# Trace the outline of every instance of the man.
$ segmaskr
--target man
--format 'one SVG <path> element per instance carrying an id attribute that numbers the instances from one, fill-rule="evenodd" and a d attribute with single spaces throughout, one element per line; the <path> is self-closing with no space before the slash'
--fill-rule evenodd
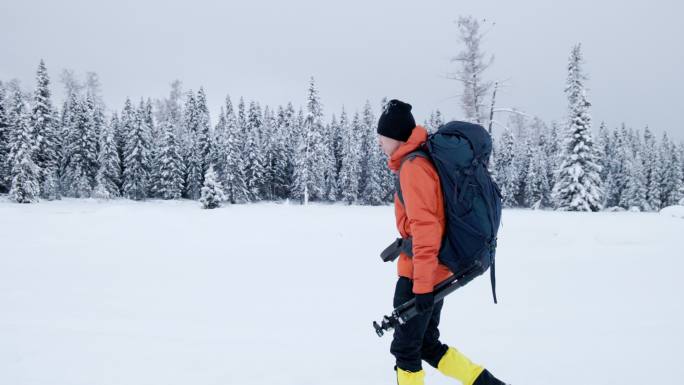
<path id="1" fill-rule="evenodd" d="M 401 253 L 398 263 L 398 278 L 393 301 L 394 308 L 415 297 L 415 305 L 419 315 L 396 327 L 390 351 L 396 358 L 396 368 L 398 385 L 424 385 L 424 374 L 421 363 L 422 359 L 447 376 L 460 380 L 464 385 L 505 385 L 483 367 L 472 362 L 459 351 L 440 342 L 438 327 L 443 300 L 434 303 L 433 289 L 439 283 L 452 275 L 447 267 L 439 263 L 438 254 L 445 228 L 445 219 L 442 190 L 437 172 L 431 161 L 422 157 L 415 157 L 401 164 L 405 156 L 419 148 L 427 139 L 427 130 L 421 126 L 417 126 L 411 112 L 411 105 L 397 100 L 390 100 L 380 118 L 377 130 L 380 146 L 389 159 L 388 165 L 393 172 L 401 172 L 400 180 L 404 203 L 400 202 L 396 194 L 394 203 L 397 227 L 403 238 L 413 237 L 413 258 Z"/>

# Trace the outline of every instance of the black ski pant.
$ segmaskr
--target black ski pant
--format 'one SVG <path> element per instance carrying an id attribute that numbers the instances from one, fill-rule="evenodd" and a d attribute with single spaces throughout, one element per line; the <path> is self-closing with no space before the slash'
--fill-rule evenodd
<path id="1" fill-rule="evenodd" d="M 416 372 L 422 370 L 421 359 L 436 368 L 439 362 L 449 347 L 439 341 L 439 332 L 438 327 L 443 303 L 442 299 L 434 305 L 433 310 L 417 315 L 404 324 L 396 327 L 394 331 L 393 339 L 390 350 L 396 359 L 396 366 L 406 371 Z M 393 303 L 394 308 L 415 297 L 412 291 L 413 281 L 405 277 L 399 277 L 396 285 Z"/>

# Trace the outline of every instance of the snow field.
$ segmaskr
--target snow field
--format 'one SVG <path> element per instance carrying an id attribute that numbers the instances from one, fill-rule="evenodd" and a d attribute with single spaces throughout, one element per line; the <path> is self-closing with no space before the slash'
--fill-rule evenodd
<path id="1" fill-rule="evenodd" d="M 370 323 L 391 311 L 396 266 L 380 262 L 379 253 L 396 235 L 392 208 L 327 205 L 249 204 L 202 211 L 196 201 L 107 202 L 67 199 L 24 206 L 0 201 L 0 369 L 0 384 L 16 385 L 281 384 L 304 385 L 395 384 L 389 351 L 390 335 L 378 339 Z M 684 375 L 681 359 L 684 328 L 681 237 L 684 232 L 683 219 L 655 213 L 567 213 L 505 209 L 497 262 L 498 305 L 493 305 L 487 275 L 446 299 L 441 328 L 443 339 L 512 384 L 612 384 L 677 383 Z M 431 368 L 427 368 L 427 384 L 456 384 Z"/>

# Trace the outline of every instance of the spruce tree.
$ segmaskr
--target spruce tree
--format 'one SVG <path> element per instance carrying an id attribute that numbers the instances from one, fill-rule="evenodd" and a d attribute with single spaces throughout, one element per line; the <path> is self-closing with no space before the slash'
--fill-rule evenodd
<path id="1" fill-rule="evenodd" d="M 366 202 L 366 197 L 363 195 L 367 188 L 366 186 L 370 180 L 373 166 L 372 153 L 374 147 L 377 147 L 376 143 L 377 139 L 375 137 L 376 133 L 372 132 L 371 128 L 375 121 L 370 102 L 366 100 L 361 116 L 360 134 L 359 139 L 361 146 L 360 173 L 359 188 L 360 197 L 362 202 Z"/>
<path id="2" fill-rule="evenodd" d="M 333 115 L 331 125 L 331 129 L 333 137 L 333 150 L 335 161 L 335 171 L 338 176 L 342 166 L 343 148 L 343 143 L 344 139 L 343 137 L 345 133 L 342 127 L 342 117 L 341 115 L 339 123 L 335 115 Z M 338 195 L 340 193 L 338 184 Z M 344 107 L 342 111 L 344 114 Z"/>
<path id="3" fill-rule="evenodd" d="M 606 206 L 609 193 L 607 188 L 610 184 L 610 178 L 612 178 L 611 167 L 611 160 L 614 153 L 613 144 L 611 141 L 611 134 L 607 127 L 605 122 L 601 122 L 598 132 L 598 135 L 596 145 L 596 149 L 598 156 L 598 163 L 601 168 L 599 175 L 603 182 L 604 190 L 602 205 Z"/>
<path id="4" fill-rule="evenodd" d="M 502 200 L 503 207 L 513 207 L 516 205 L 515 198 L 518 193 L 518 187 L 517 178 L 519 173 L 516 168 L 517 164 L 514 158 L 515 138 L 510 130 L 506 129 L 502 134 L 499 147 L 496 152 L 494 175 L 496 181 L 500 188 L 503 197 Z"/>
<path id="5" fill-rule="evenodd" d="M 660 179 L 662 175 L 662 159 L 658 151 L 657 144 L 655 137 L 651 132 L 647 126 L 644 132 L 644 168 L 646 187 L 646 199 L 648 210 L 659 210 L 661 207 L 662 201 L 661 203 Z"/>
<path id="6" fill-rule="evenodd" d="M 205 91 L 201 86 L 197 94 L 197 101 L 196 105 L 197 109 L 198 124 L 197 129 L 195 145 L 195 150 L 199 156 L 199 159 L 201 163 L 201 181 L 203 183 L 204 175 L 208 169 L 211 162 L 211 148 L 210 144 L 211 132 L 210 117 Z"/>
<path id="7" fill-rule="evenodd" d="M 34 162 L 35 145 L 33 145 L 34 139 L 29 120 L 24 103 L 19 90 L 17 88 L 13 99 L 12 134 L 9 157 L 12 163 L 10 173 L 11 181 L 9 193 L 9 198 L 18 203 L 32 203 L 39 201 L 40 189 L 39 179 L 40 177 L 40 170 Z"/>
<path id="8" fill-rule="evenodd" d="M 68 117 L 67 140 L 65 146 L 65 169 L 62 179 L 62 185 L 65 189 L 66 194 L 73 197 L 90 197 L 95 186 L 95 180 L 98 169 L 97 137 L 93 128 L 93 120 L 86 102 L 80 99 L 75 93 L 71 93 L 68 101 L 69 109 Z"/>
<path id="9" fill-rule="evenodd" d="M 164 124 L 162 129 L 163 137 L 160 143 L 160 148 L 156 165 L 158 169 L 156 173 L 159 177 L 158 181 L 157 190 L 160 197 L 164 199 L 180 199 L 183 191 L 183 165 L 180 153 L 180 146 L 177 140 L 174 125 L 169 119 Z"/>
<path id="10" fill-rule="evenodd" d="M 301 127 L 298 122 L 295 110 L 291 102 L 288 103 L 284 110 L 283 122 L 281 128 L 281 134 L 284 138 L 285 162 L 285 172 L 283 184 L 283 197 L 288 198 L 292 196 L 291 186 L 293 185 L 294 175 L 295 156 L 297 148 L 297 140 Z"/>
<path id="11" fill-rule="evenodd" d="M 306 112 L 297 140 L 297 149 L 295 157 L 295 165 L 293 175 L 293 198 L 300 199 L 303 204 L 307 204 L 310 199 L 318 199 L 324 196 L 325 189 L 324 158 L 322 108 L 313 77 L 309 83 Z"/>
<path id="12" fill-rule="evenodd" d="M 670 141 L 666 133 L 664 133 L 661 145 L 661 151 L 663 162 L 663 168 L 661 186 L 661 198 L 663 206 L 676 205 L 682 197 L 680 196 L 682 181 L 684 174 L 682 163 L 679 152 L 675 144 Z"/>
<path id="13" fill-rule="evenodd" d="M 126 198 L 136 200 L 142 200 L 147 197 L 149 185 L 150 163 L 150 133 L 143 101 L 141 100 L 138 108 L 134 114 L 134 119 L 132 128 L 126 132 L 126 141 L 123 178 L 123 194 Z"/>
<path id="14" fill-rule="evenodd" d="M 51 95 L 49 87 L 49 79 L 45 65 L 41 59 L 36 76 L 37 85 L 34 93 L 32 109 L 30 119 L 30 123 L 33 134 L 35 150 L 34 155 L 34 161 L 40 172 L 39 181 L 41 188 L 41 196 L 46 199 L 53 199 L 57 198 L 59 194 L 58 190 L 57 175 L 58 159 L 56 151 L 58 134 L 56 133 L 57 125 L 53 120 L 54 116 L 51 99 Z"/>
<path id="15" fill-rule="evenodd" d="M 341 192 L 341 200 L 349 204 L 357 203 L 358 198 L 359 186 L 361 149 L 359 140 L 359 136 L 361 125 L 359 114 L 355 114 L 351 123 L 348 120 L 346 112 L 343 110 L 341 115 L 340 124 L 340 128 L 343 133 L 342 140 L 342 162 L 339 175 L 339 185 Z"/>
<path id="16" fill-rule="evenodd" d="M 201 194 L 200 201 L 204 209 L 212 209 L 220 207 L 221 202 L 225 200 L 225 197 L 220 184 L 216 179 L 216 175 L 213 166 L 209 166 L 205 176 L 203 186 L 201 189 Z"/>
<path id="17" fill-rule="evenodd" d="M 591 119 L 588 112 L 590 105 L 586 97 L 584 85 L 585 76 L 581 67 L 582 61 L 581 46 L 578 44 L 573 48 L 568 65 L 568 80 L 566 91 L 569 102 L 569 115 L 570 119 L 564 144 L 563 159 L 558 175 L 558 179 L 554 188 L 553 194 L 559 209 L 571 211 L 598 211 L 602 206 L 600 171 L 591 135 Z"/>
<path id="18" fill-rule="evenodd" d="M 338 197 L 338 186 L 337 182 L 338 178 L 337 168 L 335 154 L 335 132 L 337 123 L 335 122 L 325 126 L 324 131 L 323 140 L 320 147 L 323 153 L 322 156 L 323 162 L 322 166 L 323 170 L 325 185 L 324 199 L 331 202 L 335 202 Z"/>
<path id="19" fill-rule="evenodd" d="M 548 180 L 548 176 L 546 168 L 548 160 L 542 146 L 533 146 L 531 149 L 531 154 L 526 173 L 528 180 L 525 185 L 524 206 L 536 209 L 551 207 L 551 189 Z"/>
<path id="20" fill-rule="evenodd" d="M 262 121 L 263 117 L 260 108 L 255 101 L 250 102 L 246 123 L 245 124 L 246 136 L 247 140 L 244 144 L 244 150 L 243 155 L 246 161 L 245 175 L 246 179 L 246 185 L 250 195 L 250 200 L 255 201 L 263 199 L 263 193 L 266 161 L 261 142 L 261 132 L 263 123 Z"/>
<path id="21" fill-rule="evenodd" d="M 427 130 L 429 134 L 437 131 L 439 127 L 443 125 L 444 123 L 442 116 L 442 115 L 439 109 L 437 109 L 431 113 L 429 120 L 426 121 L 425 125 Z"/>
<path id="22" fill-rule="evenodd" d="M 627 175 L 627 186 L 621 198 L 620 206 L 630 209 L 634 209 L 640 211 L 647 210 L 649 206 L 647 200 L 647 182 L 644 170 L 644 165 L 640 153 L 636 153 L 628 162 Z"/>
<path id="23" fill-rule="evenodd" d="M 629 146 L 627 130 L 624 125 L 618 130 L 613 131 L 611 138 L 611 158 L 605 162 L 610 169 L 607 174 L 607 180 L 604 187 L 605 207 L 619 207 L 624 200 L 621 198 L 627 187 L 627 173 L 629 158 Z"/>
<path id="24" fill-rule="evenodd" d="M 267 105 L 264 110 L 261 134 L 261 145 L 260 145 L 264 161 L 264 174 L 262 180 L 262 195 L 264 200 L 273 200 L 275 197 L 274 182 L 276 170 L 275 169 L 275 150 L 276 146 L 275 141 L 276 130 L 277 130 L 275 117 Z"/>
<path id="25" fill-rule="evenodd" d="M 384 203 L 383 176 L 383 168 L 384 164 L 382 154 L 379 148 L 376 147 L 370 151 L 368 158 L 369 168 L 364 190 L 362 194 L 364 203 L 370 205 L 379 205 Z"/>
<path id="26" fill-rule="evenodd" d="M 525 135 L 525 139 L 523 141 L 519 141 L 514 148 L 515 153 L 514 160 L 515 165 L 514 169 L 517 173 L 514 178 L 517 185 L 515 189 L 518 193 L 514 195 L 515 206 L 526 207 L 526 203 L 528 199 L 525 195 L 529 190 L 527 185 L 530 181 L 530 177 L 528 174 L 533 155 L 533 145 L 528 135 Z"/>
<path id="27" fill-rule="evenodd" d="M 225 187 L 225 180 L 224 173 L 227 167 L 226 162 L 226 151 L 228 139 L 227 124 L 224 107 L 222 106 L 220 110 L 216 126 L 215 125 L 210 143 L 211 143 L 211 162 L 214 166 L 215 171 L 217 175 L 217 180 L 221 185 Z"/>
<path id="28" fill-rule="evenodd" d="M 200 108 L 198 108 L 196 99 L 193 91 L 189 91 L 184 110 L 184 131 L 185 137 L 181 140 L 186 173 L 186 187 L 185 196 L 190 199 L 197 200 L 200 196 L 203 174 L 203 157 L 199 150 L 200 146 L 198 139 L 200 128 Z"/>
<path id="29" fill-rule="evenodd" d="M 223 150 L 225 167 L 223 171 L 223 186 L 227 201 L 231 203 L 243 203 L 249 201 L 249 193 L 246 182 L 246 160 L 243 155 L 241 142 L 242 136 L 236 115 L 235 114 L 232 103 L 229 97 L 226 97 L 226 102 L 225 119 L 226 123 L 225 134 L 225 143 L 222 144 Z"/>
<path id="30" fill-rule="evenodd" d="M 366 159 L 366 170 L 364 184 L 362 192 L 362 203 L 370 205 L 380 205 L 386 201 L 385 177 L 386 160 L 379 146 L 378 147 L 375 125 L 376 120 L 373 114 L 368 100 L 364 108 L 363 119 L 363 128 L 365 143 L 364 143 Z"/>
<path id="31" fill-rule="evenodd" d="M 289 168 L 291 162 L 288 158 L 291 152 L 289 148 L 292 124 L 292 112 L 285 109 L 281 106 L 278 107 L 275 125 L 272 152 L 273 150 L 273 178 L 272 182 L 274 187 L 274 193 L 277 198 L 282 199 L 287 198 L 289 194 L 289 186 L 291 182 L 291 171 Z"/>
<path id="32" fill-rule="evenodd" d="M 5 107 L 6 99 L 6 94 L 2 82 L 0 82 L 0 193 L 4 193 L 8 191 L 11 183 L 9 162 L 9 158 L 10 128 L 11 128 L 8 113 Z"/>
<path id="33" fill-rule="evenodd" d="M 114 134 L 115 127 L 113 119 L 109 125 L 105 126 L 101 132 L 100 143 L 99 163 L 100 165 L 96 178 L 95 196 L 101 199 L 108 199 L 120 196 L 120 192 L 119 187 L 121 183 L 121 167 Z"/>

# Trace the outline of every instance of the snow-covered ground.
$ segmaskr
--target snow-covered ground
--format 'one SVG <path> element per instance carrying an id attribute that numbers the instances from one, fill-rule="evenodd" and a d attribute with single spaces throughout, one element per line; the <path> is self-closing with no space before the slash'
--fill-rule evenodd
<path id="1" fill-rule="evenodd" d="M 28 205 L 0 202 L 0 385 L 219 385 L 285 384 L 300 385 L 395 384 L 389 347 L 391 336 L 377 338 L 370 323 L 390 311 L 396 266 L 380 262 L 379 251 L 396 236 L 391 207 L 303 206 L 269 203 L 200 210 L 197 202 L 107 202 L 65 200 Z M 487 366 L 500 377 L 518 385 L 683 383 L 684 303 L 683 256 L 684 219 L 663 213 L 608 213 L 586 214 L 507 210 L 504 217 L 497 262 L 499 305 L 492 304 L 488 279 L 483 277 L 446 300 L 441 328 L 443 339 Z M 428 367 L 427 384 L 456 384 Z"/>

